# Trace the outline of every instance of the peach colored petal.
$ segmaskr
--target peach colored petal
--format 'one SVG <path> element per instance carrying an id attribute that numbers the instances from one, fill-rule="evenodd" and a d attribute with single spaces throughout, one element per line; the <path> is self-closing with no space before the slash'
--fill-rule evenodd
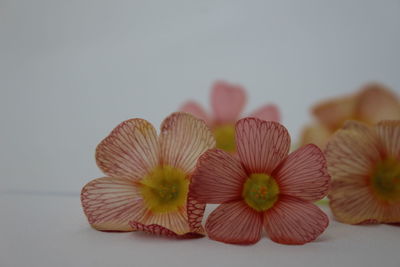
<path id="1" fill-rule="evenodd" d="M 179 110 L 183 112 L 185 112 L 191 114 L 196 117 L 203 120 L 208 124 L 210 123 L 210 119 L 206 112 L 199 103 L 198 103 L 194 101 L 189 101 L 185 103 L 184 103 L 180 109 Z"/>
<path id="2" fill-rule="evenodd" d="M 195 170 L 192 176 L 192 181 L 190 187 L 194 197 L 199 201 L 203 203 L 222 203 L 241 199 L 243 184 L 247 177 L 247 175 L 240 163 L 234 156 L 220 149 L 213 149 L 207 151 L 200 157 Z"/>
<path id="3" fill-rule="evenodd" d="M 383 121 L 379 123 L 375 127 L 376 132 L 379 137 L 381 144 L 384 149 L 384 152 L 385 156 L 390 156 L 398 158 L 400 161 L 400 120 L 396 120 L 398 121 Z"/>
<path id="4" fill-rule="evenodd" d="M 135 185 L 130 179 L 114 177 L 105 177 L 93 180 L 84 186 L 81 193 L 81 200 L 84 212 L 86 215 L 90 224 L 95 228 L 99 230 L 110 231 L 134 231 L 129 225 L 129 221 L 141 218 L 146 212 L 143 201 Z"/>
<path id="5" fill-rule="evenodd" d="M 137 180 L 141 178 L 154 168 L 159 163 L 159 148 L 156 131 L 152 125 L 146 121 L 141 119 L 131 119 L 121 123 L 97 146 L 96 153 L 96 162 L 100 169 L 106 174 L 110 176 L 119 176 L 128 177 L 132 179 Z"/>
<path id="6" fill-rule="evenodd" d="M 326 214 L 315 205 L 313 204 L 296 198 L 284 196 L 280 198 L 275 206 L 264 213 L 264 226 L 267 233 L 274 242 L 285 244 L 303 244 L 315 240 L 327 227 L 329 223 L 329 220 Z"/>
<path id="7" fill-rule="evenodd" d="M 381 203 L 375 197 L 366 183 L 357 183 L 357 181 L 350 181 L 341 179 L 339 180 L 334 180 L 331 185 L 331 189 L 328 196 L 330 201 L 329 204 L 334 215 L 337 220 L 344 223 L 353 224 L 382 223 L 393 223 L 400 222 L 400 204 L 394 205 L 388 205 Z"/>
<path id="8" fill-rule="evenodd" d="M 257 242 L 261 238 L 262 224 L 262 213 L 257 212 L 251 208 L 242 201 L 237 201 L 228 203 L 222 204 L 213 211 L 209 216 L 206 223 L 206 230 L 210 238 L 222 242 L 236 244 L 252 244 Z"/>
<path id="9" fill-rule="evenodd" d="M 300 144 L 301 146 L 309 144 L 314 144 L 321 148 L 321 149 L 325 148 L 326 145 L 332 133 L 329 129 L 322 125 L 318 124 L 313 124 L 315 125 L 310 125 L 305 127 L 301 135 Z"/>
<path id="10" fill-rule="evenodd" d="M 387 88 L 379 84 L 373 83 L 365 86 L 361 91 L 358 98 L 358 103 L 356 109 L 356 114 L 359 119 L 368 123 L 373 124 L 377 123 L 382 120 L 400 120 L 400 99 L 393 93 Z"/>
<path id="11" fill-rule="evenodd" d="M 354 119 L 354 114 L 355 108 L 357 101 L 356 95 L 349 95 L 351 96 L 346 96 L 322 102 L 314 107 L 312 110 L 312 112 L 316 117 L 320 123 L 329 129 L 333 131 L 338 128 L 342 127 L 342 125 L 345 121 L 350 119 Z"/>
<path id="12" fill-rule="evenodd" d="M 211 103 L 214 114 L 214 118 L 217 124 L 235 123 L 239 117 L 244 107 L 246 101 L 246 97 L 245 90 L 241 86 L 235 85 L 220 81 L 217 81 L 213 86 L 211 94 Z"/>
<path id="13" fill-rule="evenodd" d="M 290 147 L 290 137 L 286 128 L 277 122 L 265 121 L 255 118 L 246 118 L 239 120 L 236 124 L 236 133 L 237 149 L 240 160 L 248 173 L 264 173 L 271 174 L 275 168 L 288 154 Z"/>
<path id="14" fill-rule="evenodd" d="M 201 223 L 202 223 L 203 216 L 205 209 L 206 205 L 198 202 L 192 195 L 192 191 L 189 191 L 187 201 L 187 209 L 186 207 L 187 213 L 188 221 L 191 231 L 196 233 L 203 234 L 205 233 L 205 231 Z"/>
<path id="15" fill-rule="evenodd" d="M 161 126 L 160 140 L 161 150 L 161 160 L 163 164 L 169 165 L 183 170 L 187 173 L 192 173 L 197 161 L 201 154 L 215 146 L 215 141 L 211 132 L 205 123 L 205 122 L 187 113 L 178 112 L 170 115 L 164 120 Z"/>
<path id="16" fill-rule="evenodd" d="M 326 160 L 324 154 L 317 146 L 310 144 L 299 149 L 289 155 L 274 171 L 272 175 L 276 180 L 278 182 L 281 194 L 293 196 L 300 198 L 307 201 L 316 201 L 325 197 L 328 191 L 330 182 L 330 177 L 327 171 Z"/>
<path id="17" fill-rule="evenodd" d="M 181 235 L 179 235 L 168 229 L 159 225 L 154 224 L 150 225 L 145 225 L 131 220 L 130 225 L 135 231 L 142 231 L 148 233 L 149 233 L 160 236 L 164 236 L 174 238 L 182 239 L 203 237 L 205 235 L 200 233 L 195 232 L 191 232 Z"/>
<path id="18" fill-rule="evenodd" d="M 150 225 L 158 225 L 167 229 L 179 235 L 183 235 L 192 232 L 188 220 L 186 206 L 179 210 L 174 212 L 160 213 L 151 213 L 147 214 L 147 216 L 140 218 L 136 220 L 130 220 L 139 223 L 149 226 Z"/>
<path id="19" fill-rule="evenodd" d="M 264 105 L 257 109 L 252 113 L 251 113 L 249 117 L 255 117 L 261 119 L 261 120 L 272 121 L 280 122 L 281 118 L 281 115 L 277 106 L 273 104 L 267 104 L 269 105 Z"/>
<path id="20" fill-rule="evenodd" d="M 337 131 L 328 144 L 325 153 L 328 164 L 328 171 L 333 180 L 342 181 L 346 181 L 350 183 L 356 183 L 360 185 L 365 185 L 367 181 L 367 177 L 372 167 L 381 157 L 381 151 L 377 137 L 371 128 L 361 123 L 353 121 L 348 121 L 345 125 L 343 129 Z"/>

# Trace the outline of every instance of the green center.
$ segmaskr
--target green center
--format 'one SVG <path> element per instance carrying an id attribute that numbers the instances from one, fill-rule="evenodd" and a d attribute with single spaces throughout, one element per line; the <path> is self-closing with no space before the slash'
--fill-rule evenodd
<path id="1" fill-rule="evenodd" d="M 216 140 L 216 147 L 220 149 L 224 150 L 228 152 L 235 152 L 236 147 L 235 140 L 235 130 L 234 125 L 228 124 L 224 125 L 218 126 L 213 129 L 214 136 Z"/>
<path id="2" fill-rule="evenodd" d="M 272 207 L 278 198 L 279 192 L 279 187 L 274 178 L 266 174 L 262 173 L 255 173 L 250 175 L 250 176 L 245 183 L 242 193 L 242 196 L 247 204 L 254 209 L 258 211 L 265 211 Z"/>
<path id="3" fill-rule="evenodd" d="M 400 202 L 400 160 L 393 158 L 387 158 L 376 165 L 372 175 L 371 183 L 374 190 L 377 196 L 381 198 L 381 199 L 390 203 Z"/>

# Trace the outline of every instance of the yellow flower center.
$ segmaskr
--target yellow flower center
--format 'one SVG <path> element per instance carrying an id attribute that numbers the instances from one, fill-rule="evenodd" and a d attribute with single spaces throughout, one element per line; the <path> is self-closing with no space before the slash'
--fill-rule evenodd
<path id="1" fill-rule="evenodd" d="M 180 169 L 165 165 L 167 166 L 160 166 L 156 168 L 139 182 L 140 192 L 147 207 L 153 212 L 158 213 L 162 213 L 176 211 L 183 207 L 186 203 L 188 191 L 189 181 L 186 174 Z"/>
<path id="2" fill-rule="evenodd" d="M 236 147 L 235 138 L 235 129 L 234 125 L 230 124 L 226 124 L 224 125 L 218 126 L 213 129 L 214 136 L 216 140 L 216 147 L 220 149 L 224 150 L 228 152 L 235 152 Z"/>
<path id="3" fill-rule="evenodd" d="M 257 211 L 265 211 L 272 207 L 278 198 L 279 192 L 279 187 L 274 178 L 266 174 L 262 173 L 255 173 L 250 175 L 250 176 L 245 183 L 242 193 L 242 196 L 247 204 L 251 207 Z"/>
<path id="4" fill-rule="evenodd" d="M 393 158 L 387 158 L 376 165 L 372 175 L 371 183 L 375 193 L 378 197 L 387 202 L 392 203 L 400 202 L 400 160 Z"/>

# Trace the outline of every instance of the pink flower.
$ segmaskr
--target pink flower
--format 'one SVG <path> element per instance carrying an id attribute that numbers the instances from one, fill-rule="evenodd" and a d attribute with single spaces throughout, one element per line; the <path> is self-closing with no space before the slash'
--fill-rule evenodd
<path id="1" fill-rule="evenodd" d="M 185 113 L 174 113 L 165 119 L 161 126 L 159 137 L 153 126 L 145 120 L 139 119 L 127 120 L 116 127 L 98 146 L 96 150 L 96 162 L 100 169 L 105 173 L 106 177 L 93 180 L 83 187 L 81 195 L 82 206 L 91 226 L 99 230 L 110 231 L 131 231 L 140 230 L 161 235 L 189 237 L 204 234 L 201 224 L 204 210 L 204 206 L 193 199 L 189 190 L 190 178 L 200 154 L 215 146 L 215 141 L 210 131 L 203 121 Z"/>
<path id="2" fill-rule="evenodd" d="M 307 145 L 288 155 L 290 144 L 290 137 L 286 129 L 277 122 L 265 121 L 255 118 L 245 118 L 238 121 L 235 127 L 238 157 L 234 156 L 222 150 L 216 149 L 209 150 L 200 157 L 195 171 L 192 177 L 191 190 L 195 199 L 201 203 L 208 203 L 221 204 L 209 216 L 206 223 L 206 230 L 210 238 L 221 242 L 241 244 L 249 244 L 256 243 L 260 238 L 263 227 L 271 239 L 276 242 L 286 244 L 303 244 L 317 238 L 328 226 L 328 217 L 313 202 L 323 198 L 328 192 L 330 177 L 327 172 L 325 157 L 319 148 L 314 145 Z"/>
<path id="3" fill-rule="evenodd" d="M 400 120 L 383 121 L 373 126 L 354 121 L 347 121 L 341 130 L 337 131 L 327 145 L 326 152 L 329 172 L 332 176 L 332 187 L 329 193 L 330 205 L 333 213 L 338 221 L 350 224 L 381 223 L 400 223 Z"/>
<path id="4" fill-rule="evenodd" d="M 216 139 L 216 147 L 229 152 L 235 152 L 235 140 L 234 127 L 237 120 L 240 119 L 242 111 L 246 102 L 246 94 L 244 88 L 240 86 L 221 81 L 216 81 L 212 88 L 211 99 L 212 115 L 207 114 L 201 106 L 201 105 L 193 101 L 186 102 L 179 110 L 190 113 L 199 118 L 203 119 L 212 130 Z M 256 117 L 264 120 L 275 121 L 280 121 L 280 114 L 278 109 L 275 105 L 269 104 L 261 107 L 249 115 L 251 117 Z"/>

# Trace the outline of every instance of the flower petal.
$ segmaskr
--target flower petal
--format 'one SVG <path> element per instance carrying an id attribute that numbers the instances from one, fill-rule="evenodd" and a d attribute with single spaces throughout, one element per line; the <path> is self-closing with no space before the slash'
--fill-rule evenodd
<path id="1" fill-rule="evenodd" d="M 200 104 L 194 101 L 189 101 L 185 103 L 184 103 L 180 109 L 179 110 L 183 112 L 185 112 L 191 114 L 196 117 L 203 120 L 208 124 L 210 123 L 210 118 Z"/>
<path id="2" fill-rule="evenodd" d="M 349 95 L 351 96 L 346 96 L 339 98 L 332 99 L 321 103 L 317 105 L 312 109 L 312 113 L 316 116 L 319 122 L 329 129 L 333 131 L 341 127 L 346 120 L 353 119 L 355 107 L 357 102 L 357 95 Z"/>
<path id="3" fill-rule="evenodd" d="M 211 96 L 211 103 L 216 123 L 220 124 L 231 123 L 235 123 L 239 117 L 244 107 L 246 100 L 246 96 L 244 88 L 240 86 L 227 83 L 222 81 L 217 81 L 213 86 Z"/>
<path id="4" fill-rule="evenodd" d="M 400 120 L 400 99 L 386 87 L 379 84 L 373 83 L 365 86 L 360 93 L 358 100 L 358 104 L 356 110 L 357 115 L 361 120 L 371 124 L 375 124 L 382 120 Z"/>
<path id="5" fill-rule="evenodd" d="M 257 242 L 261 238 L 262 224 L 262 213 L 257 212 L 251 208 L 242 201 L 237 201 L 228 203 L 222 204 L 213 211 L 209 216 L 206 223 L 206 230 L 210 238 L 221 242 L 237 244 L 252 244 Z"/>
<path id="6" fill-rule="evenodd" d="M 205 235 L 200 233 L 195 232 L 191 232 L 181 235 L 179 235 L 168 229 L 159 225 L 154 224 L 150 225 L 145 225 L 141 223 L 133 221 L 132 222 L 131 220 L 130 225 L 135 231 L 142 231 L 148 233 L 150 233 L 156 235 L 169 237 L 181 239 L 202 237 Z"/>
<path id="7" fill-rule="evenodd" d="M 378 201 L 369 188 L 366 183 L 357 183 L 357 181 L 350 181 L 341 179 L 339 180 L 334 180 L 331 185 L 331 189 L 328 196 L 330 201 L 329 202 L 330 207 L 336 219 L 341 222 L 351 224 L 383 223 L 393 223 L 400 222 L 400 204 L 394 205 L 387 205 Z"/>
<path id="8" fill-rule="evenodd" d="M 155 167 L 159 161 L 159 148 L 156 131 L 152 125 L 146 121 L 141 119 L 131 119 L 121 123 L 97 146 L 96 153 L 96 162 L 100 169 L 106 174 L 110 176 L 119 176 L 128 177 L 135 180 L 140 179 Z"/>
<path id="9" fill-rule="evenodd" d="M 327 227 L 329 223 L 329 220 L 326 214 L 314 204 L 291 197 L 285 196 L 280 198 L 276 205 L 264 213 L 264 227 L 270 238 L 275 242 L 285 244 L 303 244 L 315 240 Z"/>
<path id="10" fill-rule="evenodd" d="M 183 209 L 173 212 L 159 213 L 152 213 L 147 216 L 140 218 L 136 220 L 131 220 L 148 226 L 151 225 L 158 225 L 162 227 L 166 228 L 171 231 L 178 235 L 183 235 L 188 233 L 192 231 L 191 230 L 188 220 L 187 212 L 185 207 L 181 208 Z"/>
<path id="11" fill-rule="evenodd" d="M 366 176 L 371 171 L 371 167 L 381 158 L 380 149 L 377 137 L 371 128 L 361 123 L 353 121 L 348 121 L 342 129 L 336 132 L 327 145 L 325 153 L 328 164 L 328 171 L 333 180 L 345 181 L 362 185 L 366 184 Z"/>
<path id="12" fill-rule="evenodd" d="M 396 120 L 398 121 L 383 121 L 377 124 L 375 128 L 376 132 L 380 139 L 380 141 L 385 150 L 384 152 L 386 155 L 384 156 L 391 156 L 400 159 L 400 120 Z"/>
<path id="13" fill-rule="evenodd" d="M 248 173 L 264 173 L 271 174 L 275 168 L 288 154 L 290 146 L 290 137 L 286 128 L 277 122 L 265 121 L 255 118 L 246 118 L 239 120 L 236 124 L 236 138 L 238 155 L 241 161 Z"/>
<path id="14" fill-rule="evenodd" d="M 205 209 L 206 205 L 198 202 L 192 195 L 192 191 L 189 191 L 187 202 L 187 215 L 190 228 L 192 232 L 195 232 L 200 234 L 204 234 L 206 232 L 205 231 L 201 223 L 202 223 L 203 216 Z"/>
<path id="15" fill-rule="evenodd" d="M 240 163 L 234 156 L 222 150 L 216 149 L 212 149 L 204 153 L 199 159 L 195 170 L 192 176 L 192 181 L 190 187 L 194 197 L 200 202 L 205 203 L 222 203 L 240 199 L 244 182 L 247 177 L 247 175 Z"/>
<path id="16" fill-rule="evenodd" d="M 130 179 L 114 177 L 105 177 L 93 180 L 84 186 L 81 193 L 81 200 L 84 212 L 86 215 L 90 224 L 95 228 L 99 230 L 110 231 L 134 231 L 129 225 L 129 221 L 141 218 L 146 212 L 143 201 L 135 185 Z"/>
<path id="17" fill-rule="evenodd" d="M 262 120 L 270 121 L 274 121 L 279 122 L 281 119 L 279 110 L 277 106 L 273 104 L 267 104 L 269 105 L 265 105 L 257 109 L 252 113 L 251 113 L 249 117 L 254 117 L 258 118 Z"/>
<path id="18" fill-rule="evenodd" d="M 330 177 L 327 171 L 326 160 L 324 154 L 317 146 L 311 144 L 306 146 L 305 146 L 290 154 L 277 168 L 272 175 L 278 182 L 281 194 L 283 194 L 297 197 L 307 201 L 316 201 L 325 197 L 328 191 L 330 182 Z"/>
<path id="19" fill-rule="evenodd" d="M 161 150 L 161 160 L 163 164 L 169 165 L 183 170 L 187 173 L 192 173 L 197 161 L 201 154 L 215 146 L 215 140 L 210 130 L 203 121 L 187 113 L 178 112 L 172 114 L 164 120 L 161 126 L 160 140 Z"/>
<path id="20" fill-rule="evenodd" d="M 301 137 L 300 144 L 301 146 L 309 144 L 314 144 L 321 148 L 321 149 L 325 148 L 326 144 L 328 141 L 332 133 L 329 129 L 322 125 L 318 124 L 313 124 L 315 125 L 306 126 L 303 130 Z"/>

